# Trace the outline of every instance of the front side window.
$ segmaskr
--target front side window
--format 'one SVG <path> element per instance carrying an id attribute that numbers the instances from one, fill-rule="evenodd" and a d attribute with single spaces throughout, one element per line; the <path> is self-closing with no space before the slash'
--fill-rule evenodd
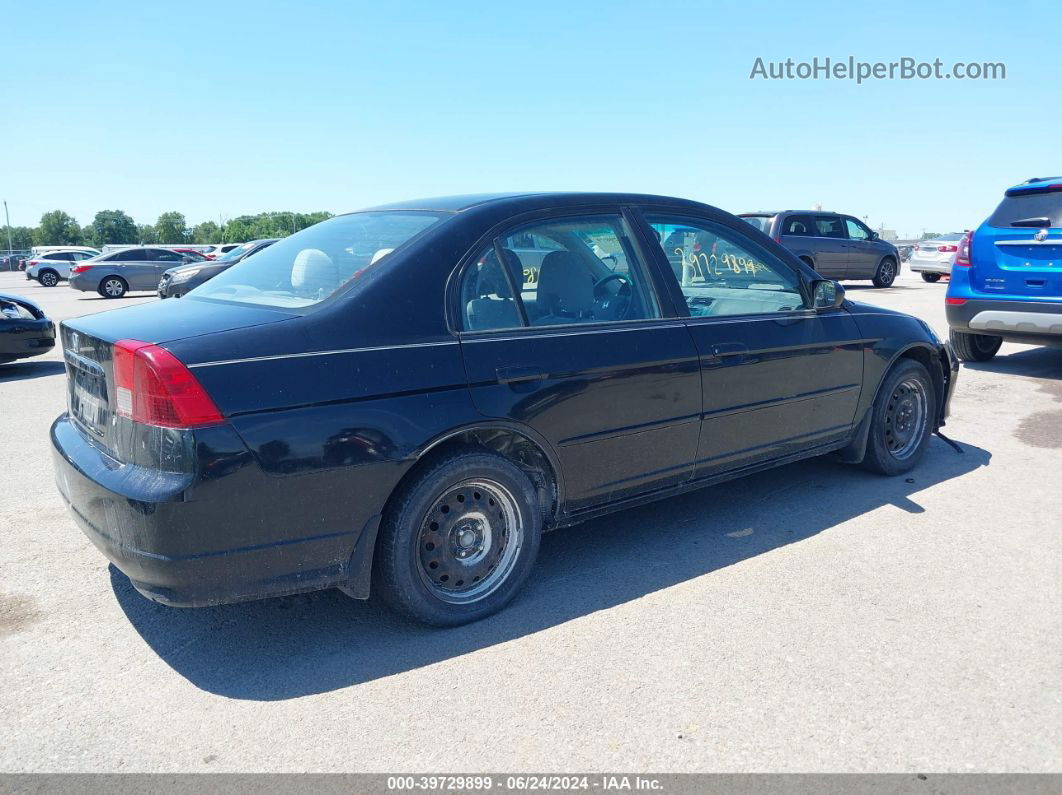
<path id="1" fill-rule="evenodd" d="M 319 303 L 359 276 L 364 270 L 386 262 L 389 255 L 447 215 L 439 212 L 394 210 L 361 212 L 331 218 L 278 241 L 253 256 L 244 259 L 189 293 L 193 297 L 292 308 L 303 308 Z"/>
<path id="2" fill-rule="evenodd" d="M 864 241 L 869 240 L 870 234 L 868 229 L 853 219 L 847 218 L 845 219 L 848 235 L 850 239 L 858 241 Z"/>
<path id="3" fill-rule="evenodd" d="M 691 316 L 701 317 L 769 313 L 800 310 L 807 307 L 798 276 L 793 270 L 754 243 L 726 228 L 708 221 L 690 220 L 660 215 L 647 215 L 646 220 L 650 223 L 679 282 Z"/>
<path id="4" fill-rule="evenodd" d="M 623 217 L 615 215 L 550 220 L 525 226 L 497 238 L 480 251 L 461 276 L 460 304 L 464 331 L 482 331 L 523 326 L 547 326 L 610 322 L 656 318 L 661 316 L 643 264 L 639 260 Z M 543 253 L 537 269 L 523 260 Z"/>

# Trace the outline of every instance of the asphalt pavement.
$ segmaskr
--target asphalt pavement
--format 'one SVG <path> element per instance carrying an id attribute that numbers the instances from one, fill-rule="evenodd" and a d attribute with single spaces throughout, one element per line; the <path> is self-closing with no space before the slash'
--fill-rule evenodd
<path id="1" fill-rule="evenodd" d="M 671 771 L 1062 771 L 1062 351 L 1007 344 L 992 363 L 963 367 L 946 432 L 962 446 L 962 455 L 935 438 L 920 466 L 908 476 L 886 478 L 824 459 L 800 463 L 549 534 L 525 592 L 502 614 L 462 629 L 436 631 L 405 622 L 376 602 L 356 602 L 335 591 L 209 609 L 173 610 L 142 599 L 69 519 L 53 483 L 47 427 L 66 405 L 60 353 L 0 368 L 0 529 L 0 771 L 339 771 L 352 772 Z M 917 314 L 944 335 L 943 284 L 927 284 L 906 274 L 889 290 L 851 282 L 848 297 Z M 21 274 L 0 273 L 0 289 L 36 300 L 57 320 L 155 299 L 147 294 L 118 301 L 27 282 Z"/>

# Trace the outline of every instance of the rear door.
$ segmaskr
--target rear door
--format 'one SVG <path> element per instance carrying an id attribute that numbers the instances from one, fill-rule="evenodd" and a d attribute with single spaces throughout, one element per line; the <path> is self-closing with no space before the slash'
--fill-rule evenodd
<path id="1" fill-rule="evenodd" d="M 576 510 L 681 483 L 690 478 L 697 445 L 701 392 L 698 357 L 688 330 L 659 295 L 659 276 L 645 267 L 644 251 L 631 233 L 630 222 L 618 208 L 593 211 L 558 211 L 546 218 L 502 229 L 495 238 L 478 246 L 463 263 L 452 305 L 473 400 L 480 414 L 529 427 L 547 441 L 559 460 L 568 510 Z M 515 248 L 529 233 L 554 248 L 542 258 L 534 281 L 526 278 L 530 269 Z"/>
<path id="2" fill-rule="evenodd" d="M 1055 186 L 1011 188 L 989 219 L 976 231 L 971 247 L 971 284 L 979 291 L 1046 299 L 1062 299 L 1062 191 Z"/>
<path id="3" fill-rule="evenodd" d="M 700 439 L 694 478 L 704 478 L 838 442 L 849 437 L 862 384 L 863 346 L 856 324 L 844 308 L 815 311 L 810 308 L 810 297 L 798 271 L 722 218 L 666 213 L 646 208 L 643 213 L 655 236 L 665 241 L 674 229 L 695 229 L 700 250 L 688 249 L 684 255 L 697 273 L 677 284 L 690 315 L 687 322 L 700 356 L 703 400 Z"/>
<path id="4" fill-rule="evenodd" d="M 815 237 L 811 244 L 814 252 L 816 270 L 825 277 L 833 279 L 841 279 L 850 278 L 850 257 L 848 236 L 844 222 L 840 215 L 814 215 Z"/>

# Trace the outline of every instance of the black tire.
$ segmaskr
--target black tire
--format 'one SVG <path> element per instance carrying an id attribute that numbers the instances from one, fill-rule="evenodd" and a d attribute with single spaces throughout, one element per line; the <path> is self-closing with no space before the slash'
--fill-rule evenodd
<path id="1" fill-rule="evenodd" d="M 895 259 L 891 257 L 884 257 L 880 263 L 873 277 L 873 283 L 875 287 L 882 288 L 888 288 L 893 284 L 898 274 L 898 270 Z"/>
<path id="2" fill-rule="evenodd" d="M 99 284 L 98 291 L 101 296 L 107 299 L 124 297 L 128 291 L 128 285 L 125 280 L 117 276 L 107 276 Z"/>
<path id="3" fill-rule="evenodd" d="M 939 282 L 942 277 L 942 275 L 938 273 L 921 272 L 921 278 L 926 282 L 930 283 L 934 283 Z"/>
<path id="4" fill-rule="evenodd" d="M 47 269 L 38 273 L 38 281 L 42 286 L 49 287 L 55 287 L 59 281 L 59 275 L 55 270 Z"/>
<path id="5" fill-rule="evenodd" d="M 934 385 L 929 373 L 921 363 L 910 359 L 902 359 L 891 369 L 882 382 L 872 408 L 868 441 L 863 466 L 871 471 L 886 475 L 902 474 L 913 468 L 923 456 L 935 426 L 937 403 Z"/>
<path id="6" fill-rule="evenodd" d="M 502 609 L 516 594 L 528 576 L 537 555 L 543 521 L 535 490 L 528 476 L 509 460 L 489 452 L 463 451 L 437 460 L 415 475 L 392 500 L 384 516 L 376 545 L 373 572 L 373 590 L 395 611 L 433 626 L 456 626 L 481 619 Z M 466 533 L 474 536 L 466 547 Z M 495 534 L 505 542 L 496 543 Z"/>
<path id="7" fill-rule="evenodd" d="M 969 333 L 949 330 L 949 341 L 956 353 L 962 361 L 984 362 L 993 358 L 999 350 L 1003 342 L 1002 338 L 997 336 Z"/>

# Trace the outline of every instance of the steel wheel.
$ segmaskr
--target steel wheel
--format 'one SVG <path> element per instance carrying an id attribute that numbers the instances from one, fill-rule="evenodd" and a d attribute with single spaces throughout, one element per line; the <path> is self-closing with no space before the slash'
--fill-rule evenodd
<path id="1" fill-rule="evenodd" d="M 437 598 L 452 604 L 470 603 L 483 599 L 495 590 L 508 578 L 524 542 L 524 530 L 515 499 L 505 487 L 495 481 L 471 479 L 454 485 L 438 498 L 427 513 L 417 538 L 419 571 L 424 582 Z"/>
<path id="2" fill-rule="evenodd" d="M 902 461 L 910 457 L 919 446 L 922 440 L 928 418 L 928 401 L 921 382 L 913 377 L 900 382 L 893 391 L 887 404 L 884 417 L 884 442 L 886 450 L 895 458 Z"/>

